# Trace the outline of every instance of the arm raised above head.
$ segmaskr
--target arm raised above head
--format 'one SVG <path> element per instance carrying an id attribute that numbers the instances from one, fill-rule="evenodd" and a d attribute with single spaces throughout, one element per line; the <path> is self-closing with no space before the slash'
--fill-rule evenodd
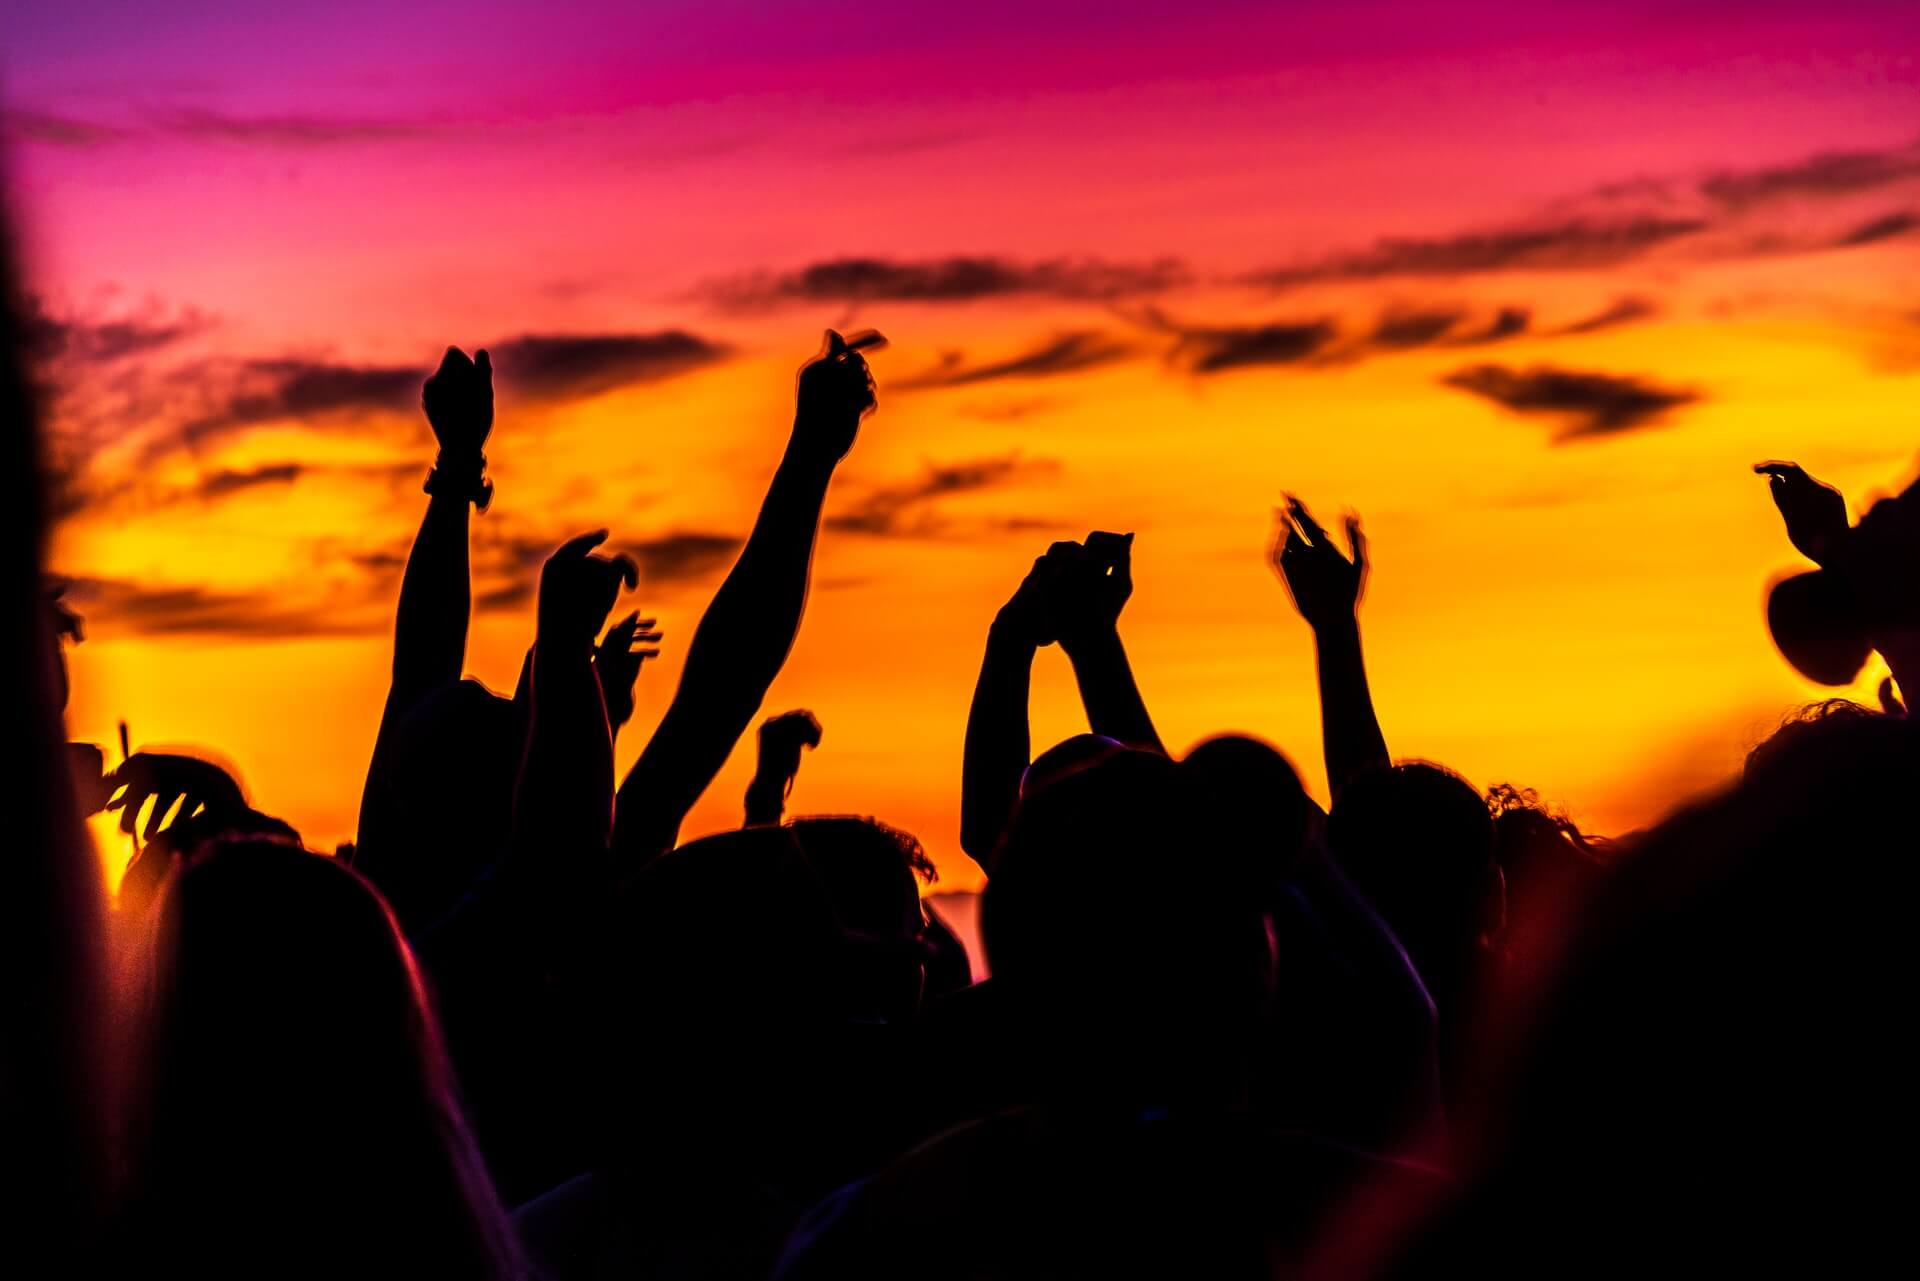
<path id="1" fill-rule="evenodd" d="M 1366 540 L 1357 516 L 1350 516 L 1345 525 L 1351 555 L 1342 555 L 1298 498 L 1288 497 L 1286 508 L 1277 513 L 1280 526 L 1269 558 L 1298 610 L 1314 631 L 1322 717 L 1323 747 L 1330 790 L 1336 796 L 1349 780 L 1368 769 L 1387 766 L 1391 762 L 1373 703 L 1363 657 L 1357 613 L 1369 566 Z"/>
<path id="2" fill-rule="evenodd" d="M 656 732 L 620 788 L 615 843 L 617 856 L 631 867 L 656 857 L 676 844 L 680 826 L 752 720 L 793 645 L 803 614 L 820 516 L 833 471 L 855 442 L 861 421 L 877 404 L 873 380 L 859 349 L 884 341 L 862 333 L 847 340 L 829 330 L 824 352 L 800 370 L 794 428 L 747 542 L 695 631 L 676 693 Z"/>

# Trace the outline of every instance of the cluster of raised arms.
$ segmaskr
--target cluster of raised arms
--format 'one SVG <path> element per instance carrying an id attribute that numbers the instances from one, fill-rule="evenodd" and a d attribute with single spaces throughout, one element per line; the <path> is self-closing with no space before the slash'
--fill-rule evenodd
<path id="1" fill-rule="evenodd" d="M 1766 613 L 1780 651 L 1812 680 L 1849 685 L 1877 650 L 1891 667 L 1878 711 L 1835 701 L 1798 716 L 1753 753 L 1741 778 L 1631 839 L 1593 839 L 1521 787 L 1475 788 L 1443 765 L 1391 757 L 1366 673 L 1359 613 L 1372 562 L 1358 515 L 1333 536 L 1298 497 L 1284 494 L 1267 559 L 1314 640 L 1327 806 L 1274 746 L 1233 732 L 1174 755 L 1158 734 L 1122 638 L 1136 536 L 1100 530 L 1046 547 L 991 620 L 965 726 L 959 842 L 986 876 L 978 899 L 924 898 L 936 870 L 912 834 L 866 815 L 786 815 L 806 753 L 822 748 L 822 720 L 802 709 L 764 719 L 739 829 L 682 842 L 682 824 L 754 721 L 798 634 L 829 484 L 878 402 L 867 358 L 885 339 L 833 332 L 798 375 L 793 427 L 748 537 L 689 640 L 678 684 L 631 770 L 616 786 L 614 748 L 663 633 L 623 601 L 642 570 L 597 528 L 559 544 L 539 572 L 534 636 L 510 698 L 463 677 L 472 600 L 469 523 L 497 499 L 487 468 L 496 410 L 490 354 L 449 349 L 421 395 L 437 448 L 396 608 L 391 686 L 375 733 L 354 842 L 323 858 L 211 759 L 141 750 L 110 771 L 98 747 L 52 748 L 65 664 L 49 668 L 52 714 L 33 722 L 76 799 L 45 803 L 46 833 L 105 809 L 137 843 L 111 918 L 110 1042 L 49 1041 L 48 1063 L 112 1063 L 96 1165 L 61 1176 L 97 1191 L 70 1275 L 753 1278 L 1190 1276 L 1362 1278 L 1636 1272 L 1651 1257 L 1691 1274 L 1790 1259 L 1814 1274 L 1859 1272 L 1880 1237 L 1837 1226 L 1885 1192 L 1868 1171 L 1907 1135 L 1890 1106 L 1912 1090 L 1890 1006 L 1912 966 L 1901 945 L 1920 749 L 1895 689 L 1920 678 L 1920 490 L 1884 501 L 1851 526 L 1844 497 L 1790 462 L 1761 463 L 1793 547 L 1818 566 L 1774 586 Z M 1089 729 L 1035 754 L 1028 715 L 1033 664 L 1056 645 L 1072 667 Z M 82 630 L 55 590 L 25 635 L 56 657 Z M 67 952 L 94 928 L 67 889 Z M 1879 888 L 1841 896 L 1834 866 Z M 74 1074 L 47 1097 L 93 1102 Z"/>

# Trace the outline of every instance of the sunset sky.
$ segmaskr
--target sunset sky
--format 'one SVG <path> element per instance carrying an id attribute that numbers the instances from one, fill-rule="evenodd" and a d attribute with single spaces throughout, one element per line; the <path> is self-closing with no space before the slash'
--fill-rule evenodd
<path id="1" fill-rule="evenodd" d="M 73 736 L 213 748 L 320 849 L 349 837 L 387 678 L 393 605 L 432 453 L 417 388 L 446 344 L 492 347 L 498 374 L 494 509 L 474 522 L 476 615 L 468 671 L 508 692 L 533 629 L 531 586 L 548 549 L 600 525 L 643 564 L 637 603 L 668 633 L 617 754 L 624 772 L 667 702 L 695 622 L 749 525 L 790 423 L 793 374 L 829 325 L 878 326 L 894 343 L 873 361 L 882 401 L 833 487 L 802 636 L 764 711 L 811 707 L 826 727 L 793 798 L 796 812 L 871 812 L 918 833 L 958 889 L 977 879 L 956 846 L 962 728 L 987 622 L 1049 540 L 1134 530 L 1136 590 L 1122 632 L 1169 747 L 1235 728 L 1276 741 L 1324 797 L 1310 639 L 1264 561 L 1279 493 L 1365 516 L 1375 561 L 1362 618 L 1377 702 L 1393 753 L 1446 761 L 1476 782 L 1530 785 L 1602 832 L 1633 828 L 1725 771 L 1788 707 L 1815 695 L 1771 650 L 1760 613 L 1766 583 L 1795 564 L 1752 462 L 1788 456 L 1861 500 L 1910 480 L 1920 439 L 1920 6 L 1905 0 L 1511 4 L 1414 2 L 906 6 L 764 3 L 148 4 L 31 1 L 10 7 L 0 48 L 7 173 L 42 336 L 63 515 L 52 554 L 89 626 L 74 659 Z M 1047 650 L 1036 667 L 1035 746 L 1083 727 L 1065 658 Z M 687 835 L 738 824 L 751 737 L 698 808 Z"/>

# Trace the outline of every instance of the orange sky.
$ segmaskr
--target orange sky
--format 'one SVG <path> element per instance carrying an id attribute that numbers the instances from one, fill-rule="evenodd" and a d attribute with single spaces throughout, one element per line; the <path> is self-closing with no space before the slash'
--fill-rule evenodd
<path id="1" fill-rule="evenodd" d="M 883 24 L 839 51 L 762 49 L 709 14 L 665 5 L 655 30 L 620 26 L 591 59 L 562 23 L 548 43 L 462 36 L 410 71 L 391 39 L 315 39 L 235 10 L 220 37 L 155 18 L 116 41 L 49 17 L 7 54 L 10 153 L 71 512 L 56 534 L 55 566 L 80 579 L 90 638 L 73 656 L 75 737 L 211 747 L 236 765 L 254 798 L 325 849 L 349 835 L 384 688 L 396 565 L 422 513 L 428 435 L 407 402 L 446 342 L 500 349 L 495 506 L 475 523 L 477 595 L 530 585 L 540 549 L 602 524 L 653 569 L 637 599 L 668 633 L 618 752 L 624 770 L 664 706 L 692 631 L 784 443 L 794 370 L 829 323 L 877 324 L 895 341 L 874 363 L 883 402 L 835 484 L 821 540 L 805 627 L 765 711 L 812 707 L 826 736 L 803 768 L 795 809 L 873 813 L 919 833 L 955 888 L 973 884 L 955 837 L 964 715 L 987 622 L 1045 542 L 1099 528 L 1135 531 L 1135 594 L 1122 625 L 1142 686 L 1170 747 L 1231 727 L 1274 739 L 1323 795 L 1309 639 L 1263 560 L 1278 492 L 1366 516 L 1375 564 L 1362 619 L 1378 706 L 1393 752 L 1446 761 L 1477 782 L 1531 785 L 1604 832 L 1636 826 L 1724 770 L 1791 705 L 1814 694 L 1770 650 L 1759 613 L 1767 579 L 1794 563 L 1751 462 L 1791 456 L 1860 499 L 1909 479 L 1920 334 L 1908 286 L 1920 239 L 1920 108 L 1910 10 L 1870 4 L 1778 6 L 1731 32 L 1699 4 L 1618 20 L 1407 32 L 1378 46 L 1304 8 L 1208 8 L 1173 58 L 1144 57 L 1167 32 L 1125 5 L 1093 42 L 1037 20 L 1022 60 L 972 61 L 976 36 Z M 508 690 L 533 626 L 526 599 L 477 615 L 468 669 Z M 1082 727 L 1065 659 L 1043 652 L 1034 691 L 1035 745 Z M 737 823 L 750 746 L 702 800 L 687 835 Z M 173 75 L 135 67 L 136 38 L 177 50 Z M 568 364 L 508 339 L 566 335 Z M 690 333 L 698 359 L 674 359 L 659 333 Z"/>

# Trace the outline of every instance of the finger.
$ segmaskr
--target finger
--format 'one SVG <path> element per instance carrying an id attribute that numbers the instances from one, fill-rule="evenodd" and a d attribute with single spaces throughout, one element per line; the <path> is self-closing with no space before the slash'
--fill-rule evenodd
<path id="1" fill-rule="evenodd" d="M 1753 471 L 1757 474 L 1761 474 L 1782 477 L 1790 473 L 1801 471 L 1799 465 L 1791 461 L 1769 460 L 1754 464 Z"/>
<path id="2" fill-rule="evenodd" d="M 611 563 L 618 571 L 628 590 L 637 588 L 639 577 L 638 565 L 631 556 L 623 553 L 611 558 Z"/>
<path id="3" fill-rule="evenodd" d="M 141 835 L 142 843 L 150 841 L 160 832 L 169 813 L 177 804 L 185 799 L 183 794 L 174 794 L 170 793 L 156 797 Z"/>
<path id="4" fill-rule="evenodd" d="M 1348 516 L 1346 520 L 1346 533 L 1352 559 L 1355 567 L 1364 570 L 1368 563 L 1367 540 L 1362 528 L 1360 519 L 1357 514 Z"/>
<path id="5" fill-rule="evenodd" d="M 600 648 L 607 651 L 621 651 L 630 647 L 638 631 L 637 611 L 610 627 L 602 640 Z"/>
<path id="6" fill-rule="evenodd" d="M 661 652 L 657 647 L 648 649 L 634 650 L 631 655 L 636 661 L 636 668 L 647 660 L 657 658 Z"/>
<path id="7" fill-rule="evenodd" d="M 553 555 L 553 560 L 564 556 L 568 557 L 583 558 L 593 549 L 605 541 L 610 533 L 607 529 L 601 529 L 574 538 L 563 544 Z"/>
<path id="8" fill-rule="evenodd" d="M 143 790 L 136 793 L 131 791 L 125 802 L 119 826 L 121 831 L 130 836 L 135 835 L 141 809 L 150 798 L 152 794 Z"/>
<path id="9" fill-rule="evenodd" d="M 1328 540 L 1325 531 L 1312 516 L 1304 504 L 1296 497 L 1289 497 L 1289 511 L 1294 521 L 1298 524 L 1308 540 L 1316 545 L 1323 544 Z"/>
<path id="10" fill-rule="evenodd" d="M 483 347 L 476 351 L 474 360 L 477 370 L 490 385 L 492 378 L 492 370 L 489 351 Z"/>
<path id="11" fill-rule="evenodd" d="M 631 639 L 631 643 L 640 644 L 650 644 L 662 640 L 664 633 L 660 631 L 647 631 L 645 632 L 636 632 Z"/>

